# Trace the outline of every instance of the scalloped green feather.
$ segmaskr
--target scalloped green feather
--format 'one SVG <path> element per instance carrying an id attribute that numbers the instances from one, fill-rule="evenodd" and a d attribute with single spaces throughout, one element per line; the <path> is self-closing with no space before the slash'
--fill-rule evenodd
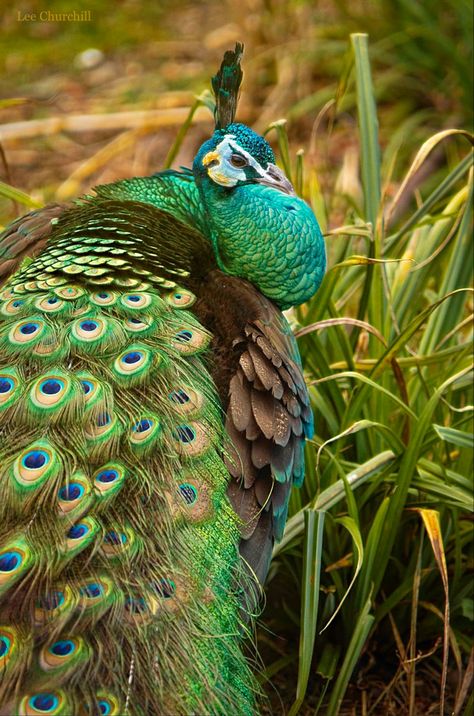
<path id="1" fill-rule="evenodd" d="M 21 579 L 33 565 L 34 561 L 33 553 L 23 534 L 15 537 L 6 543 L 0 545 L 0 597 Z"/>
<path id="2" fill-rule="evenodd" d="M 92 488 L 91 480 L 87 477 L 85 472 L 78 471 L 71 474 L 58 490 L 57 495 L 57 503 L 59 515 L 65 522 L 71 525 L 75 523 L 82 515 L 90 509 L 95 498 Z"/>
<path id="3" fill-rule="evenodd" d="M 72 712 L 72 702 L 63 690 L 58 689 L 54 690 L 32 692 L 25 696 L 21 699 L 18 708 L 18 716 L 44 716 L 45 713 L 49 716 L 70 716 Z"/>
<path id="4" fill-rule="evenodd" d="M 130 446 L 134 454 L 138 456 L 142 456 L 157 448 L 157 444 L 162 438 L 162 427 L 160 418 L 156 413 L 148 412 L 141 415 L 136 422 L 131 425 L 128 430 L 128 438 Z"/>
<path id="5" fill-rule="evenodd" d="M 50 424 L 59 423 L 65 427 L 71 422 L 77 423 L 79 412 L 84 400 L 77 383 L 71 375 L 59 367 L 52 367 L 46 372 L 39 375 L 27 387 L 27 398 L 26 405 L 22 406 L 25 418 L 32 421 L 46 421 Z"/>
<path id="6" fill-rule="evenodd" d="M 33 644 L 31 633 L 23 629 L 17 627 L 2 625 L 0 623 L 0 676 L 0 703 L 5 703 L 11 700 L 16 686 L 21 683 L 25 671 L 28 667 L 31 659 Z"/>
<path id="7" fill-rule="evenodd" d="M 14 459 L 1 473 L 0 496 L 2 492 L 2 488 L 7 491 L 9 485 L 22 497 L 26 498 L 29 493 L 40 489 L 47 482 L 55 482 L 61 473 L 63 467 L 61 458 L 57 451 L 50 441 L 44 439 L 34 441 L 18 452 Z"/>
<path id="8" fill-rule="evenodd" d="M 37 665 L 33 678 L 36 688 L 46 687 L 53 682 L 58 685 L 63 684 L 67 679 L 69 688 L 71 684 L 71 676 L 76 682 L 81 678 L 86 667 L 93 654 L 92 650 L 83 636 L 71 634 L 63 634 L 60 638 L 43 645 L 37 656 Z"/>
<path id="9" fill-rule="evenodd" d="M 7 411 L 11 406 L 15 404 L 22 392 L 24 386 L 23 385 L 21 377 L 17 369 L 12 367 L 0 369 L 0 412 Z"/>
<path id="10" fill-rule="evenodd" d="M 145 383 L 150 381 L 154 373 L 159 370 L 164 360 L 163 356 L 158 350 L 152 350 L 145 344 L 136 342 L 128 345 L 125 349 L 120 352 L 110 365 L 113 375 L 119 384 L 126 386 L 132 386 Z"/>
<path id="11" fill-rule="evenodd" d="M 85 516 L 78 522 L 67 529 L 60 553 L 60 557 L 67 561 L 71 560 L 78 554 L 93 544 L 97 537 L 100 527 L 98 521 L 94 518 L 90 516 Z"/>
<path id="12" fill-rule="evenodd" d="M 87 314 L 83 314 L 68 326 L 68 338 L 74 353 L 83 354 L 96 355 L 97 356 L 117 351 L 126 343 L 127 337 L 123 328 L 119 321 L 113 318 L 103 316 L 98 313 L 91 313 Z"/>

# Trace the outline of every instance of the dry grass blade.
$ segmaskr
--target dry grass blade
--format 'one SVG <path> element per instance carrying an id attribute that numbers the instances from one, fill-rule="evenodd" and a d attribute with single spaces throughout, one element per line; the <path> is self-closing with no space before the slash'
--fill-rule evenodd
<path id="1" fill-rule="evenodd" d="M 363 329 L 374 335 L 386 348 L 387 346 L 385 339 L 378 329 L 377 329 L 367 322 L 356 319 L 343 317 L 345 318 L 340 318 L 328 319 L 311 324 L 300 329 L 295 334 L 297 338 L 299 338 L 312 332 L 334 326 L 345 325 L 352 325 Z"/>
<path id="2" fill-rule="evenodd" d="M 471 144 L 474 144 L 474 137 L 472 133 L 465 130 L 453 129 L 449 129 L 439 132 L 433 136 L 424 143 L 418 152 L 411 166 L 390 205 L 386 215 L 386 222 L 390 223 L 391 216 L 399 202 L 401 197 L 405 191 L 408 184 L 424 162 L 430 153 L 440 142 L 449 137 L 454 136 L 462 136 L 468 140 Z"/>
<path id="3" fill-rule="evenodd" d="M 56 135 L 62 132 L 83 133 L 83 132 L 120 130 L 144 127 L 151 129 L 180 125 L 186 120 L 189 112 L 188 106 L 162 109 L 112 113 L 104 114 L 75 115 L 9 123 L 0 126 L 0 141 Z M 203 108 L 196 112 L 194 122 L 204 122 L 209 121 L 209 113 Z"/>
<path id="4" fill-rule="evenodd" d="M 443 656 L 443 661 L 440 694 L 440 716 L 444 716 L 445 711 L 444 707 L 449 651 L 450 608 L 449 605 L 449 582 L 444 547 L 439 518 L 439 511 L 428 509 L 417 509 L 421 516 L 431 543 L 436 562 L 441 576 L 445 597 L 444 623 Z"/>
<path id="5" fill-rule="evenodd" d="M 133 145 L 138 137 L 150 132 L 154 131 L 154 128 L 146 127 L 141 127 L 123 133 L 119 135 L 80 165 L 56 190 L 56 200 L 63 201 L 72 198 L 81 192 L 81 183 L 96 172 L 102 168 L 113 158 L 119 155 Z"/>
<path id="6" fill-rule="evenodd" d="M 473 645 L 468 664 L 459 690 L 457 694 L 454 709 L 453 716 L 459 716 L 459 715 L 467 697 L 471 690 L 474 679 L 474 647 Z"/>
<path id="7" fill-rule="evenodd" d="M 415 678 L 416 668 L 417 623 L 419 594 L 421 579 L 421 566 L 423 546 L 423 535 L 421 535 L 415 572 L 413 582 L 412 598 L 409 651 L 410 657 L 405 663 L 404 667 L 407 671 L 409 699 L 409 711 L 408 716 L 415 716 L 416 710 L 415 696 L 416 682 Z"/>

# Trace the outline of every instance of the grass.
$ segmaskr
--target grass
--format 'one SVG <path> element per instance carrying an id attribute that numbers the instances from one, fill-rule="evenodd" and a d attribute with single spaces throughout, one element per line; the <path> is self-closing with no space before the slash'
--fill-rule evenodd
<path id="1" fill-rule="evenodd" d="M 297 679 L 296 693 L 289 713 L 352 714 L 390 713 L 389 706 L 402 694 L 404 713 L 415 714 L 430 693 L 429 713 L 463 713 L 463 677 L 471 648 L 473 603 L 472 586 L 472 401 L 472 261 L 471 218 L 473 187 L 469 134 L 445 131 L 425 142 L 390 208 L 383 168 L 394 164 L 381 154 L 366 35 L 351 36 L 354 59 L 363 200 L 359 209 L 350 204 L 343 228 L 328 233 L 329 270 L 319 294 L 293 314 L 316 419 L 316 437 L 307 447 L 307 475 L 303 489 L 292 494 L 290 516 L 283 541 L 276 546 L 267 593 L 268 604 L 260 636 L 266 652 L 278 657 L 266 668 L 277 683 Z M 456 145 L 434 188 L 417 192 L 416 204 L 394 224 L 389 218 L 411 177 L 442 140 Z M 305 167 L 305 189 L 316 210 L 325 198 L 310 193 L 316 168 Z M 365 681 L 354 690 L 363 660 L 376 662 L 370 671 L 364 665 Z M 388 688 L 375 698 L 372 683 L 378 679 Z M 436 689 L 436 698 L 425 684 L 428 677 Z M 288 658 L 279 658 L 283 647 Z"/>
<path id="2" fill-rule="evenodd" d="M 303 488 L 292 493 L 289 519 L 283 539 L 276 547 L 267 587 L 267 605 L 257 634 L 266 667 L 263 674 L 272 713 L 334 714 L 451 713 L 468 716 L 472 707 L 470 659 L 474 602 L 471 585 L 473 565 L 472 496 L 472 266 L 471 213 L 473 189 L 472 156 L 468 135 L 438 124 L 436 133 L 428 139 L 424 119 L 434 122 L 433 112 L 412 105 L 416 87 L 407 81 L 408 105 L 386 105 L 395 86 L 403 86 L 405 70 L 418 60 L 416 42 L 402 44 L 400 22 L 425 34 L 423 41 L 436 40 L 422 62 L 424 86 L 442 93 L 443 87 L 433 81 L 445 52 L 453 54 L 453 32 L 434 39 L 435 11 L 423 2 L 425 25 L 416 25 L 416 9 L 411 3 L 386 3 L 379 16 L 368 14 L 366 22 L 379 40 L 371 45 L 370 57 L 378 69 L 372 82 L 367 37 L 357 32 L 346 49 L 339 29 L 325 27 L 318 43 L 297 47 L 298 73 L 310 71 L 324 54 L 333 83 L 302 98 L 293 94 L 285 73 L 288 47 L 277 44 L 253 60 L 254 78 L 275 69 L 281 92 L 268 100 L 264 114 L 284 113 L 328 142 L 340 116 L 351 117 L 344 135 L 349 149 L 357 148 L 358 165 L 346 164 L 339 176 L 324 173 L 312 140 L 305 152 L 294 152 L 283 121 L 260 127 L 279 145 L 280 162 L 315 211 L 327 236 L 329 271 L 315 299 L 290 314 L 297 335 L 316 420 L 316 434 L 306 450 L 307 474 Z M 466 81 L 455 64 L 448 79 L 456 90 L 452 113 L 461 118 Z M 190 115 L 164 161 L 174 162 L 191 123 Z M 33 206 L 24 193 L 0 185 L 0 195 Z M 289 10 L 301 12 L 301 33 L 306 32 L 305 3 L 288 3 Z M 348 3 L 336 2 L 334 19 L 348 15 Z M 263 31 L 268 16 L 263 13 L 253 28 L 256 36 Z M 323 108 L 314 126 L 311 113 L 329 101 L 329 115 Z M 380 39 L 393 10 L 396 24 Z M 420 134 L 425 142 L 413 156 L 414 141 Z M 249 88 L 249 97 L 261 90 L 257 80 Z M 102 166 L 99 152 L 87 161 Z M 195 102 L 209 106 L 208 94 Z M 359 22 L 354 10 L 347 24 Z M 335 62 L 347 50 L 346 63 Z M 280 26 L 292 28 L 290 16 Z"/>

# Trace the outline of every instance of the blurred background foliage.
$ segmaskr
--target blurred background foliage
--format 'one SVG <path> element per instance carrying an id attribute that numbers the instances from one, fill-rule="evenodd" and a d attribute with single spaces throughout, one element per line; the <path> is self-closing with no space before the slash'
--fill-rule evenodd
<path id="1" fill-rule="evenodd" d="M 187 106 L 205 87 L 225 48 L 242 39 L 246 44 L 245 80 L 241 101 L 241 117 L 260 131 L 282 116 L 287 119 L 291 146 L 310 149 L 318 165 L 318 176 L 329 197 L 342 165 L 349 170 L 357 160 L 357 146 L 354 142 L 355 96 L 351 82 L 351 57 L 347 35 L 360 30 L 369 33 L 382 146 L 403 137 L 395 179 L 421 141 L 442 127 L 469 125 L 472 120 L 472 12 L 470 0 L 424 0 L 414 3 L 407 0 L 317 0 L 258 0 L 190 2 L 163 0 L 155 3 L 127 0 L 117 3 L 101 0 L 50 0 L 16 0 L 2 6 L 2 96 L 24 98 L 24 103 L 3 108 L 3 121 L 135 110 L 167 110 Z M 21 133 L 8 146 L 13 182 L 29 191 L 39 191 L 38 198 L 47 200 L 81 163 L 117 134 L 97 125 L 99 131 L 57 132 L 49 139 L 39 134 L 26 144 Z M 118 158 L 108 155 L 102 166 L 100 160 L 80 176 L 85 185 L 106 181 L 128 174 L 127 158 L 139 174 L 160 168 L 176 129 L 171 120 L 157 132 L 155 127 L 128 147 L 122 147 Z M 92 20 L 82 22 L 44 22 L 18 19 L 45 10 L 52 12 L 90 11 Z M 194 146 L 209 130 L 209 122 L 191 133 L 177 161 L 189 162 Z M 33 174 L 34 151 L 41 148 L 41 164 Z M 441 151 L 432 160 L 440 163 Z"/>
<path id="2" fill-rule="evenodd" d="M 290 517 L 283 541 L 276 548 L 257 637 L 268 713 L 360 715 L 472 714 L 473 531 L 472 464 L 472 160 L 467 134 L 453 134 L 450 128 L 472 128 L 472 8 L 469 0 L 278 0 L 121 2 L 16 0 L 2 10 L 3 53 L 0 142 L 3 150 L 3 181 L 17 188 L 0 190 L 0 219 L 5 223 L 29 206 L 76 196 L 97 184 L 189 163 L 197 146 L 213 128 L 205 91 L 225 49 L 245 41 L 244 81 L 239 118 L 266 134 L 299 192 L 311 203 L 327 236 L 329 271 L 316 298 L 290 315 L 299 341 L 316 417 L 316 436 L 307 449 L 307 478 L 303 488 L 292 495 Z M 26 13 L 91 12 L 91 21 L 49 22 L 25 20 Z"/>

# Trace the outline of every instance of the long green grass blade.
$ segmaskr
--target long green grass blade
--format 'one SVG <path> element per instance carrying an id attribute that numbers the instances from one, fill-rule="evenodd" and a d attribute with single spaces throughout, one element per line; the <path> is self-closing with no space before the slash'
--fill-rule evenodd
<path id="1" fill-rule="evenodd" d="M 374 616 L 369 614 L 371 606 L 371 599 L 370 596 L 362 609 L 356 623 L 336 681 L 332 690 L 331 695 L 326 712 L 326 716 L 336 716 L 339 712 L 346 689 L 371 629 L 374 622 Z"/>
<path id="2" fill-rule="evenodd" d="M 362 567 L 364 556 L 364 549 L 359 527 L 353 518 L 346 516 L 336 519 L 337 523 L 341 525 L 350 533 L 355 553 L 357 556 L 354 572 L 351 581 L 340 602 L 337 608 L 321 631 L 326 630 L 335 618 L 342 607 L 352 588 Z"/>
<path id="3" fill-rule="evenodd" d="M 375 230 L 380 203 L 381 190 L 380 169 L 380 151 L 378 137 L 378 124 L 368 50 L 368 36 L 364 34 L 351 34 L 351 41 L 354 54 L 355 66 L 357 99 L 361 148 L 361 170 L 364 193 L 364 203 L 366 220 L 371 222 Z"/>
<path id="4" fill-rule="evenodd" d="M 434 424 L 433 427 L 436 432 L 442 440 L 458 446 L 459 447 L 465 447 L 472 450 L 474 447 L 474 434 L 452 428 Z"/>
<path id="5" fill-rule="evenodd" d="M 197 110 L 202 106 L 204 106 L 208 108 L 213 115 L 214 111 L 214 102 L 209 91 L 205 90 L 201 95 L 197 97 L 190 109 L 187 117 L 181 126 L 175 140 L 171 146 L 166 157 L 163 168 L 166 169 L 170 168 L 180 149 L 187 133 L 191 127 L 194 116 Z"/>
<path id="6" fill-rule="evenodd" d="M 402 460 L 399 471 L 396 490 L 390 499 L 379 548 L 376 567 L 371 574 L 376 591 L 381 582 L 387 566 L 398 529 L 401 513 L 404 507 L 410 483 L 413 478 L 423 439 L 431 427 L 432 416 L 444 392 L 467 372 L 466 369 L 449 377 L 434 393 L 427 403 L 421 415 Z"/>
<path id="7" fill-rule="evenodd" d="M 387 466 L 391 468 L 396 457 L 392 451 L 387 450 L 372 458 L 365 463 L 352 470 L 346 477 L 347 481 L 353 490 L 362 485 L 374 475 Z M 330 509 L 344 499 L 345 495 L 345 484 L 342 478 L 322 492 L 315 500 L 312 506 L 315 511 L 325 511 Z M 302 533 L 304 526 L 304 515 L 301 511 L 291 517 L 287 522 L 283 538 L 280 542 L 275 544 L 273 551 L 273 557 L 275 557 L 280 553 L 297 537 Z"/>
<path id="8" fill-rule="evenodd" d="M 299 664 L 296 697 L 295 701 L 289 712 L 289 716 L 297 714 L 303 702 L 306 692 L 312 659 L 316 632 L 320 588 L 321 556 L 323 543 L 324 511 L 306 510 L 304 514 L 305 526 L 305 544 L 303 564 L 300 633 Z"/>
<path id="9" fill-rule="evenodd" d="M 43 204 L 33 199 L 26 193 L 10 185 L 0 181 L 0 195 L 12 200 L 20 203 L 28 207 L 33 208 L 41 208 Z"/>

